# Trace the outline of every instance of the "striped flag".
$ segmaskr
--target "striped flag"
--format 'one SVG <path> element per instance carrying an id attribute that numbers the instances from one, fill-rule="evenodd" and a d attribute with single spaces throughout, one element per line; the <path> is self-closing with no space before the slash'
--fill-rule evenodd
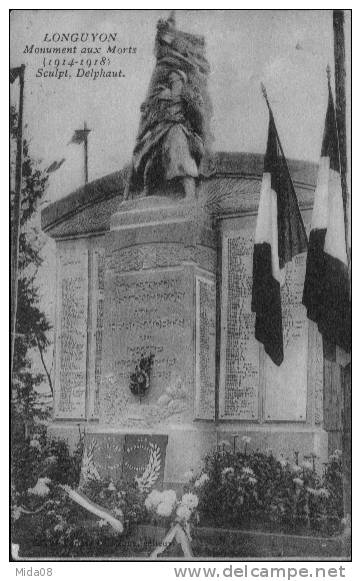
<path id="1" fill-rule="evenodd" d="M 351 308 L 345 230 L 344 210 L 342 197 L 340 163 L 336 117 L 331 87 L 329 78 L 328 85 L 329 96 L 318 175 L 313 209 L 303 297 L 303 303 L 307 309 L 307 317 L 316 323 L 330 353 L 330 346 L 337 347 L 347 353 L 351 350 Z M 339 362 L 343 359 L 344 354 L 340 353 Z"/>
<path id="2" fill-rule="evenodd" d="M 263 344 L 266 352 L 275 364 L 280 366 L 284 358 L 281 295 L 281 285 L 284 281 L 284 266 L 296 255 L 305 251 L 307 247 L 307 237 L 286 160 L 283 153 L 272 112 L 269 106 L 269 124 L 267 148 L 264 163 L 264 168 L 256 228 L 253 262 L 252 311 L 256 313 L 255 332 L 256 339 Z"/>

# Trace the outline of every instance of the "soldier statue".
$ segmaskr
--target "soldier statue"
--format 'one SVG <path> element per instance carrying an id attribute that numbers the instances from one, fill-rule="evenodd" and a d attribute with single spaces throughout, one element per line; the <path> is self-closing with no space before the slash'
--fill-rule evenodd
<path id="1" fill-rule="evenodd" d="M 187 200 L 195 199 L 196 181 L 199 177 L 201 163 L 209 147 L 211 137 L 209 127 L 211 107 L 207 89 L 207 79 L 209 72 L 209 66 L 204 56 L 204 37 L 184 33 L 176 29 L 173 15 L 166 21 L 159 20 L 155 46 L 156 65 L 145 102 L 141 105 L 141 120 L 133 155 L 130 176 L 124 199 L 154 195 L 167 195 L 171 192 L 181 193 Z"/>

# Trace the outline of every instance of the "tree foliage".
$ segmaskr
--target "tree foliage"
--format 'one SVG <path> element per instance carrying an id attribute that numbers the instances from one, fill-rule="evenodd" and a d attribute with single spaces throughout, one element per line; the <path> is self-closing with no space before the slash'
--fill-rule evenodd
<path id="1" fill-rule="evenodd" d="M 30 422 L 36 414 L 40 415 L 40 411 L 37 407 L 37 395 L 35 389 L 43 380 L 45 374 L 33 371 L 32 350 L 38 349 L 43 360 L 43 353 L 49 345 L 48 332 L 51 326 L 45 315 L 41 310 L 39 290 L 36 279 L 38 270 L 42 263 L 40 236 L 34 220 L 41 201 L 44 197 L 48 181 L 48 174 L 39 167 L 39 162 L 33 159 L 30 152 L 30 145 L 28 139 L 23 139 L 22 183 L 20 217 L 20 226 L 18 268 L 18 286 L 16 331 L 13 364 L 12 391 L 13 419 L 20 418 L 25 422 Z M 15 148 L 18 131 L 18 114 L 13 105 L 10 109 L 10 124 L 11 170 L 12 184 L 14 179 L 16 164 Z M 10 198 L 11 220 L 12 234 L 14 225 L 14 205 L 15 193 L 11 187 Z M 51 380 L 49 386 L 52 392 Z"/>

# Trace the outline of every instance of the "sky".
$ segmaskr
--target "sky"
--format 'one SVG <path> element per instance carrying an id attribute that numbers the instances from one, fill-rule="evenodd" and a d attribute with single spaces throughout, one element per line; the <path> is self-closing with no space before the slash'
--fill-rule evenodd
<path id="1" fill-rule="evenodd" d="M 82 127 L 85 120 L 92 131 L 89 137 L 89 181 L 120 169 L 130 160 L 139 123 L 139 108 L 144 99 L 155 62 L 153 51 L 156 24 L 159 18 L 167 18 L 169 10 L 19 10 L 12 13 L 11 30 L 11 66 L 26 65 L 24 118 L 27 125 L 26 136 L 31 140 L 31 153 L 46 168 L 55 160 L 67 159 L 61 168 L 50 176 L 47 200 L 53 201 L 66 195 L 84 183 L 83 146 L 68 144 L 74 131 Z M 261 80 L 265 83 L 286 157 L 314 161 L 319 158 L 327 99 L 326 64 L 333 66 L 332 10 L 176 10 L 177 27 L 185 31 L 205 35 L 206 52 L 211 68 L 209 88 L 214 110 L 212 128 L 215 139 L 212 149 L 264 153 L 266 144 L 268 115 L 260 89 Z M 126 77 L 94 80 L 74 77 L 67 79 L 35 78 L 44 54 L 24 54 L 25 45 L 46 46 L 67 46 L 67 43 L 45 43 L 43 37 L 57 32 L 90 32 L 117 33 L 117 47 L 136 47 L 136 54 L 111 55 L 111 69 L 121 69 Z M 11 99 L 16 105 L 18 89 L 15 82 L 11 89 Z M 346 14 L 346 33 L 349 37 L 349 14 Z M 100 46 L 89 43 L 83 46 Z"/>

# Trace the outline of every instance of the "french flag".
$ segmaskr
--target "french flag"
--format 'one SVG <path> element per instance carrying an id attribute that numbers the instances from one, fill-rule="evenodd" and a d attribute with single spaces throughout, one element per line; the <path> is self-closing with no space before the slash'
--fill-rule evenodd
<path id="1" fill-rule="evenodd" d="M 276 128 L 272 112 L 267 101 L 269 109 L 269 124 L 267 148 L 264 160 L 264 168 L 256 228 L 253 262 L 252 311 L 256 313 L 255 330 L 255 338 L 263 344 L 265 351 L 276 365 L 280 366 L 284 358 L 281 295 L 281 287 L 284 281 L 284 269 L 287 262 L 291 261 L 294 256 L 305 251 L 307 247 L 307 237 L 302 219 L 293 185 Z"/>
<path id="2" fill-rule="evenodd" d="M 345 231 L 345 221 L 342 194 L 340 164 L 336 116 L 331 87 L 329 79 L 328 84 L 329 94 L 324 133 L 315 195 L 310 234 L 303 297 L 303 303 L 307 309 L 307 317 L 316 323 L 327 347 L 324 354 L 333 352 L 338 354 L 337 360 L 342 363 L 346 354 L 351 350 L 351 306 Z"/>

